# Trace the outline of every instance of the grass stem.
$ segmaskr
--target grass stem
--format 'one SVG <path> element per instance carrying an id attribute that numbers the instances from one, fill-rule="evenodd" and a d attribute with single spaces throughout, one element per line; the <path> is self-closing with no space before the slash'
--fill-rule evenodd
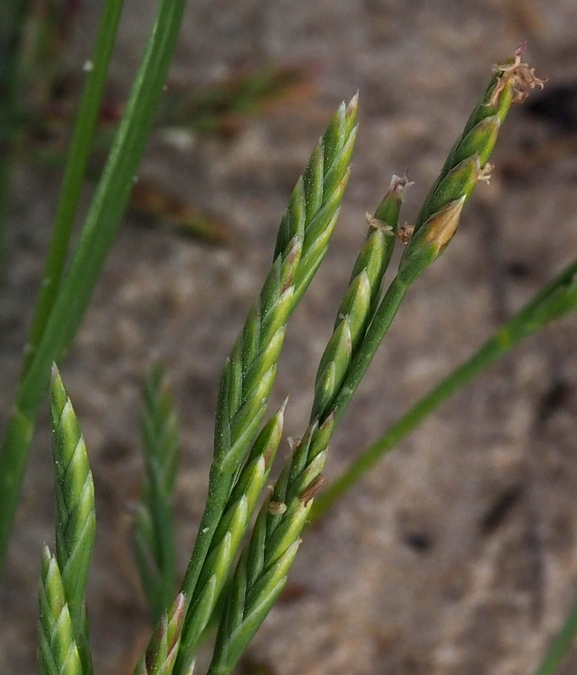
<path id="1" fill-rule="evenodd" d="M 543 659 L 535 671 L 533 675 L 553 675 L 557 673 L 569 650 L 573 644 L 577 633 L 577 601 L 571 609 L 559 631 L 555 636 Z"/>

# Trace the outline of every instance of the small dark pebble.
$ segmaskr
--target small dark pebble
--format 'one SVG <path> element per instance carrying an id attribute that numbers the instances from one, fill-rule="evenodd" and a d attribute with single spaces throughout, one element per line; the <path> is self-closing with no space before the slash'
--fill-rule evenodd
<path id="1" fill-rule="evenodd" d="M 521 485 L 513 485 L 500 494 L 486 512 L 480 522 L 480 528 L 481 534 L 486 536 L 492 534 L 505 520 L 514 506 L 517 504 L 522 495 L 523 491 Z"/>
<path id="2" fill-rule="evenodd" d="M 433 544 L 432 538 L 428 534 L 415 532 L 411 533 L 404 533 L 403 538 L 404 542 L 411 548 L 416 551 L 422 553 L 426 553 L 432 548 Z"/>
<path id="3" fill-rule="evenodd" d="M 508 276 L 514 279 L 528 279 L 531 275 L 531 270 L 529 266 L 525 263 L 521 261 L 512 261 L 506 265 L 505 270 Z"/>
<path id="4" fill-rule="evenodd" d="M 543 424 L 560 408 L 566 405 L 572 393 L 572 388 L 566 380 L 560 378 L 553 381 L 550 387 L 541 398 L 537 410 L 537 424 Z"/>

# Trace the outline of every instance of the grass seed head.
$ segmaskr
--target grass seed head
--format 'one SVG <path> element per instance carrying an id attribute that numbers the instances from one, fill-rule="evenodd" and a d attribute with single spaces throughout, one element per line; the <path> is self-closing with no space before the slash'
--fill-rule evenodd
<path id="1" fill-rule="evenodd" d="M 508 61 L 503 64 L 495 64 L 492 71 L 497 74 L 499 78 L 488 104 L 495 108 L 499 106 L 501 94 L 506 88 L 510 88 L 512 95 L 512 99 L 513 103 L 523 103 L 526 99 L 530 90 L 536 87 L 542 90 L 548 78 L 540 78 L 535 75 L 535 69 L 530 67 L 523 59 L 526 43 L 522 43 L 517 49 L 514 54 Z"/>

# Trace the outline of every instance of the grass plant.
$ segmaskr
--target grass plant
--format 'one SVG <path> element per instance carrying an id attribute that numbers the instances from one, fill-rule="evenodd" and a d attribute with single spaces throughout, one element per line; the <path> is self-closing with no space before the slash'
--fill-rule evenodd
<path id="1" fill-rule="evenodd" d="M 348 177 L 357 130 L 357 97 L 339 107 L 297 182 L 280 224 L 270 271 L 225 364 L 218 397 L 208 495 L 193 551 L 178 595 L 172 504 L 177 469 L 178 443 L 175 413 L 162 368 L 154 367 L 146 380 L 143 422 L 146 477 L 135 519 L 135 545 L 140 572 L 156 628 L 134 671 L 136 675 L 192 675 L 201 638 L 213 624 L 218 626 L 209 675 L 231 673 L 284 587 L 307 523 L 320 516 L 399 440 L 440 403 L 520 341 L 577 308 L 577 262 L 569 266 L 476 353 L 421 400 L 314 503 L 321 488 L 330 439 L 411 286 L 442 253 L 456 233 L 464 206 L 478 181 L 488 180 L 491 168 L 488 161 L 511 103 L 522 102 L 530 89 L 544 85 L 524 61 L 522 46 L 507 62 L 494 68 L 490 84 L 467 122 L 425 200 L 412 229 L 398 226 L 409 180 L 395 176 L 386 195 L 368 221 L 368 232 L 336 315 L 333 332 L 319 364 L 310 416 L 301 440 L 295 442 L 269 494 L 263 497 L 282 436 L 286 403 L 264 424 L 287 324 L 323 259 L 336 223 Z M 36 417 L 46 391 L 50 388 L 56 504 L 56 554 L 43 550 L 40 590 L 39 667 L 43 674 L 92 675 L 85 592 L 95 529 L 94 490 L 86 449 L 74 411 L 55 364 L 76 333 L 126 205 L 165 79 L 183 13 L 184 0 L 160 0 L 156 22 L 106 166 L 74 252 L 68 256 L 68 242 L 90 150 L 123 0 L 106 0 L 92 69 L 88 78 L 64 179 L 52 242 L 14 406 L 0 452 L 0 566 L 4 559 Z M 559 665 L 577 629 L 574 609 L 536 674 L 551 675 Z M 385 290 L 384 277 L 399 239 L 405 244 L 395 275 Z M 7 32 L 12 46 L 19 40 L 20 18 Z M 1 112 L 7 120 L 16 108 L 11 98 Z M 0 71 L 0 86 L 12 86 L 4 71 Z"/>
<path id="2" fill-rule="evenodd" d="M 177 417 L 165 371 L 160 364 L 154 364 L 147 374 L 144 387 L 144 409 L 142 415 L 143 445 L 146 474 L 140 502 L 137 506 L 134 543 L 136 557 L 143 586 L 151 611 L 153 622 L 157 621 L 174 598 L 177 588 L 176 551 L 172 500 L 178 465 L 179 445 Z"/>
<path id="3" fill-rule="evenodd" d="M 51 415 L 53 431 L 53 462 L 55 470 L 56 519 L 56 556 L 52 555 L 46 546 L 43 551 L 40 596 L 40 625 L 39 658 L 40 672 L 45 674 L 64 673 L 88 675 L 92 674 L 92 661 L 89 647 L 88 628 L 84 595 L 95 536 L 94 487 L 85 444 L 79 428 L 76 416 L 57 369 L 53 366 L 50 385 Z"/>
<path id="4" fill-rule="evenodd" d="M 48 387 L 51 362 L 60 360 L 64 349 L 69 345 L 80 323 L 121 220 L 142 155 L 166 77 L 176 41 L 186 0 L 160 0 L 154 27 L 105 168 L 81 232 L 80 238 L 41 332 L 42 336 L 27 367 L 23 371 L 0 449 L 0 573 L 3 567 L 34 428 L 39 409 Z M 105 46 L 98 44 L 96 54 Z M 108 4 L 115 4 L 116 0 L 108 0 Z"/>

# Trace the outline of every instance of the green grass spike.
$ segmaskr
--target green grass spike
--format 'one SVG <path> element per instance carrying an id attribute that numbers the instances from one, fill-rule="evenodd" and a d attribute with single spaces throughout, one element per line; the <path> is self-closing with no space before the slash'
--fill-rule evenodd
<path id="1" fill-rule="evenodd" d="M 176 593 L 176 547 L 174 533 L 174 519 L 172 503 L 179 454 L 178 421 L 166 374 L 162 366 L 155 364 L 150 368 L 145 381 L 144 392 L 144 409 L 142 415 L 142 426 L 146 475 L 140 503 L 137 507 L 134 540 L 135 550 L 142 583 L 151 611 L 153 622 L 156 623 Z"/>
<path id="2" fill-rule="evenodd" d="M 53 459 L 56 477 L 55 483 L 56 505 L 56 556 L 61 573 L 66 602 L 70 615 L 74 638 L 77 643 L 85 675 L 92 671 L 88 640 L 88 631 L 84 596 L 95 537 L 95 519 L 94 486 L 86 448 L 73 407 L 62 382 L 58 369 L 54 364 L 51 379 L 51 413 L 53 433 Z"/>
<path id="3" fill-rule="evenodd" d="M 85 675 L 75 638 L 75 634 L 58 563 L 56 559 L 45 545 L 42 554 L 42 567 L 39 604 L 40 608 L 38 660 L 40 675 Z"/>

